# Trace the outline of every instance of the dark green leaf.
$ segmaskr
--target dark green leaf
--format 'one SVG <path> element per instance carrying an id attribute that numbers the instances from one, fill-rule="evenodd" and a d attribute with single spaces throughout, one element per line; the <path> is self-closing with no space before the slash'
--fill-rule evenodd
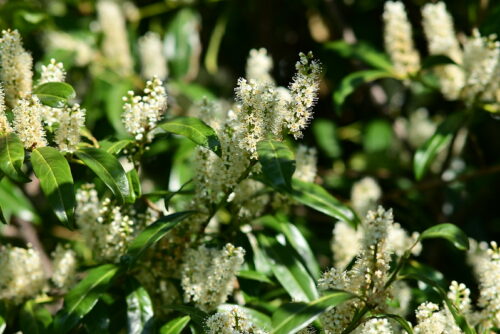
<path id="1" fill-rule="evenodd" d="M 276 278 L 293 299 L 297 301 L 311 301 L 318 298 L 318 294 L 315 281 L 310 275 L 301 262 L 291 255 L 289 251 L 283 246 L 278 243 L 275 239 L 267 237 L 263 235 L 259 235 L 259 241 L 272 263 L 271 269 Z"/>
<path id="2" fill-rule="evenodd" d="M 186 211 L 184 212 L 177 212 L 161 218 L 150 225 L 137 236 L 130 244 L 127 253 L 124 257 L 124 261 L 130 266 L 134 264 L 143 252 L 160 240 L 164 235 L 185 218 L 194 213 L 194 211 Z"/>
<path id="3" fill-rule="evenodd" d="M 161 327 L 160 332 L 160 334 L 180 334 L 182 331 L 187 325 L 191 319 L 189 315 L 184 316 L 176 318 L 168 322 L 168 323 Z"/>
<path id="4" fill-rule="evenodd" d="M 40 186 L 59 220 L 70 228 L 73 226 L 73 216 L 75 205 L 75 195 L 72 176 L 69 164 L 62 154 L 56 149 L 49 147 L 42 147 L 36 149 L 32 152 L 31 159 L 34 171 L 40 182 Z"/>
<path id="5" fill-rule="evenodd" d="M 391 62 L 385 54 L 368 44 L 361 42 L 354 44 L 350 44 L 344 41 L 334 41 L 334 42 L 325 43 L 325 47 L 336 52 L 343 57 L 350 59 L 354 58 L 362 61 L 369 65 L 381 70 L 384 70 L 389 72 L 393 71 L 393 67 Z"/>
<path id="6" fill-rule="evenodd" d="M 30 201 L 22 191 L 14 184 L 7 178 L 3 178 L 0 182 L 0 193 L 1 203 L 4 215 L 7 221 L 9 221 L 12 215 L 16 215 L 26 220 L 36 223 L 40 222 L 40 218 L 37 213 Z"/>
<path id="7" fill-rule="evenodd" d="M 333 98 L 337 113 L 341 113 L 341 108 L 345 100 L 356 88 L 365 83 L 377 80 L 383 78 L 387 78 L 394 77 L 394 75 L 386 71 L 376 70 L 367 70 L 355 72 L 347 76 L 341 81 L 340 86 L 334 93 Z"/>
<path id="8" fill-rule="evenodd" d="M 452 59 L 447 56 L 443 55 L 433 55 L 426 57 L 423 61 L 421 67 L 422 69 L 426 69 L 440 65 L 446 65 L 451 64 L 458 65 Z"/>
<path id="9" fill-rule="evenodd" d="M 3 213 L 3 211 L 0 205 L 0 222 L 4 224 L 8 224 L 8 223 Z"/>
<path id="10" fill-rule="evenodd" d="M 127 286 L 128 293 L 126 297 L 127 307 L 127 314 L 128 334 L 138 334 L 153 333 L 153 315 L 154 315 L 152 302 L 145 288 L 134 280 L 129 280 Z"/>
<path id="11" fill-rule="evenodd" d="M 190 117 L 179 117 L 160 124 L 157 126 L 165 131 L 186 137 L 198 145 L 208 148 L 218 155 L 221 156 L 221 145 L 215 131 L 209 126 L 198 118 Z"/>
<path id="12" fill-rule="evenodd" d="M 447 118 L 437 129 L 433 136 L 426 141 L 423 146 L 419 148 L 415 154 L 413 164 L 414 173 L 417 180 L 420 180 L 425 174 L 432 162 L 440 151 L 449 144 L 455 133 L 457 132 L 461 125 L 463 120 L 463 113 L 454 113 Z"/>
<path id="13" fill-rule="evenodd" d="M 120 203 L 132 200 L 130 196 L 130 186 L 125 172 L 119 161 L 112 155 L 103 150 L 95 148 L 82 148 L 76 152 L 77 157 L 83 161 L 106 185 L 111 191 Z"/>
<path id="14" fill-rule="evenodd" d="M 271 269 L 272 265 L 270 261 L 265 254 L 258 243 L 257 240 L 253 234 L 249 232 L 250 233 L 246 233 L 249 242 L 252 249 L 253 255 L 253 260 L 256 270 L 261 273 L 265 275 L 271 275 Z"/>
<path id="15" fill-rule="evenodd" d="M 449 241 L 457 248 L 461 250 L 469 250 L 469 241 L 467 235 L 459 228 L 456 225 L 448 223 L 443 223 L 431 227 L 427 229 L 420 235 L 419 240 L 422 240 L 436 238 L 441 238 L 445 239 Z"/>
<path id="16" fill-rule="evenodd" d="M 320 268 L 316 259 L 306 239 L 295 225 L 283 221 L 280 225 L 282 231 L 286 238 L 288 243 L 295 249 L 302 259 L 305 265 L 313 277 L 317 280 L 321 273 Z"/>
<path id="17" fill-rule="evenodd" d="M 406 320 L 400 316 L 395 314 L 378 314 L 380 315 L 376 315 L 369 317 L 372 318 L 385 318 L 393 320 L 399 323 L 400 326 L 405 330 L 407 334 L 414 334 L 411 324 Z"/>
<path id="18" fill-rule="evenodd" d="M 15 133 L 11 133 L 0 136 L 0 170 L 6 175 L 13 180 L 19 182 L 29 182 L 31 181 L 21 170 L 24 160 L 24 148 L 23 144 L 19 139 Z"/>
<path id="19" fill-rule="evenodd" d="M 28 333 L 39 334 L 46 333 L 49 326 L 52 321 L 52 317 L 48 310 L 43 307 L 39 307 L 35 304 L 33 300 L 29 300 L 31 301 L 26 302 L 20 312 L 20 326 L 23 333 Z"/>
<path id="20" fill-rule="evenodd" d="M 54 321 L 53 333 L 60 334 L 67 333 L 72 330 L 85 315 L 90 312 L 97 302 L 102 293 L 106 291 L 118 271 L 119 267 L 112 264 L 105 264 L 90 270 L 87 276 L 70 291 L 66 295 L 64 302 L 64 307 L 57 315 Z"/>
<path id="21" fill-rule="evenodd" d="M 359 223 L 359 219 L 356 215 L 353 210 L 340 202 L 321 186 L 316 184 L 302 181 L 298 179 L 293 179 L 292 184 L 293 190 L 291 194 L 294 199 L 299 202 L 332 217 L 348 223 L 355 228 Z"/>
<path id="22" fill-rule="evenodd" d="M 320 149 L 324 151 L 329 158 L 338 158 L 342 153 L 342 149 L 339 143 L 338 136 L 338 131 L 333 121 L 319 118 L 314 120 L 312 124 L 312 128 L 314 135 L 316 141 Z"/>
<path id="23" fill-rule="evenodd" d="M 198 328 L 204 328 L 206 319 L 207 319 L 208 315 L 208 314 L 196 308 L 186 305 L 177 304 L 173 304 L 171 305 L 165 305 L 165 308 L 175 310 L 187 315 L 189 315 L 192 321 L 196 324 Z"/>
<path id="24" fill-rule="evenodd" d="M 291 190 L 291 182 L 292 176 L 295 170 L 295 162 L 293 153 L 286 144 L 273 140 L 264 140 L 257 143 L 257 148 L 258 158 L 261 165 L 264 176 L 271 186 L 278 190 L 289 191 Z"/>
<path id="25" fill-rule="evenodd" d="M 100 146 L 100 148 L 111 154 L 115 155 L 119 153 L 133 141 L 129 139 L 122 139 L 124 140 L 114 141 L 110 141 L 104 140 L 99 142 Z"/>
<path id="26" fill-rule="evenodd" d="M 309 324 L 315 320 L 320 314 L 332 308 L 337 306 L 350 299 L 354 298 L 354 295 L 343 291 L 335 291 L 312 301 L 308 303 L 291 303 L 281 306 L 272 316 L 273 329 L 272 334 L 290 334 L 295 333 L 301 329 L 305 328 Z"/>
<path id="27" fill-rule="evenodd" d="M 52 107 L 56 108 L 60 108 L 67 104 L 67 100 L 74 98 L 76 94 L 72 86 L 66 83 L 62 82 L 47 82 L 37 87 L 34 92 L 43 104 Z"/>
<path id="28" fill-rule="evenodd" d="M 136 169 L 134 168 L 127 172 L 127 178 L 129 182 L 130 188 L 131 191 L 130 196 L 133 200 L 135 203 L 135 199 L 141 197 L 142 193 L 140 180 Z"/>

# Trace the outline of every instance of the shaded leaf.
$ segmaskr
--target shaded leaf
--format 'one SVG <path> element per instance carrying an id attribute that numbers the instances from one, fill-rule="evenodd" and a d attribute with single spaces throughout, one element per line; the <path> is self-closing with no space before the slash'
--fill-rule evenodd
<path id="1" fill-rule="evenodd" d="M 341 40 L 327 43 L 325 45 L 326 49 L 332 50 L 336 52 L 343 57 L 349 59 L 354 58 L 362 61 L 369 65 L 381 70 L 384 70 L 389 72 L 393 71 L 393 67 L 391 62 L 385 53 L 376 49 L 372 46 L 368 44 L 363 42 L 359 42 L 355 44 L 350 44 Z"/>
<path id="2" fill-rule="evenodd" d="M 57 315 L 53 324 L 53 332 L 58 334 L 67 333 L 73 329 L 86 314 L 90 312 L 97 302 L 102 293 L 106 291 L 118 271 L 119 267 L 112 264 L 104 264 L 89 271 L 87 276 L 70 291 L 66 295 L 64 301 L 64 307 Z"/>
<path id="3" fill-rule="evenodd" d="M 454 134 L 457 132 L 461 125 L 464 117 L 463 113 L 454 113 L 448 117 L 445 121 L 440 124 L 436 131 L 416 152 L 414 157 L 413 166 L 414 173 L 417 180 L 420 180 L 425 174 L 432 162 L 440 151 L 448 145 L 452 139 Z"/>
<path id="4" fill-rule="evenodd" d="M 168 215 L 161 218 L 146 227 L 129 245 L 127 253 L 122 259 L 127 265 L 132 266 L 143 253 L 161 239 L 169 231 L 177 224 L 190 215 L 194 213 L 194 211 L 185 211 L 183 212 L 179 212 Z"/>
<path id="5" fill-rule="evenodd" d="M 20 170 L 23 165 L 25 154 L 23 144 L 14 132 L 0 136 L 0 170 L 6 175 L 13 180 L 19 182 L 28 182 L 32 181 Z"/>
<path id="6" fill-rule="evenodd" d="M 126 297 L 127 309 L 127 316 L 128 334 L 144 334 L 153 331 L 152 323 L 154 314 L 152 302 L 148 293 L 139 283 L 134 280 L 129 280 L 127 286 L 128 293 Z"/>
<path id="7" fill-rule="evenodd" d="M 31 161 L 35 174 L 40 181 L 40 186 L 59 220 L 68 227 L 72 228 L 73 224 L 73 216 L 75 205 L 75 195 L 73 183 L 73 179 L 69 165 L 67 161 L 61 153 L 57 149 L 49 147 L 42 147 L 34 150 L 31 155 Z"/>
<path id="8" fill-rule="evenodd" d="M 264 140 L 257 143 L 257 150 L 259 162 L 262 166 L 262 171 L 267 181 L 276 189 L 286 191 L 291 191 L 291 182 L 292 176 L 295 170 L 295 162 L 293 153 L 285 143 L 280 142 L 273 140 Z"/>
<path id="9" fill-rule="evenodd" d="M 352 73 L 344 78 L 341 82 L 339 87 L 334 93 L 333 98 L 334 104 L 338 113 L 340 113 L 342 105 L 343 105 L 346 98 L 357 88 L 363 84 L 369 82 L 377 80 L 383 78 L 390 78 L 395 76 L 387 71 L 375 70 L 366 70 Z"/>
<path id="10" fill-rule="evenodd" d="M 316 299 L 318 295 L 315 282 L 301 262 L 291 255 L 289 251 L 283 246 L 278 243 L 274 238 L 270 238 L 263 235 L 259 235 L 259 241 L 272 263 L 271 269 L 275 277 L 294 300 L 301 301 L 310 301 Z"/>
<path id="11" fill-rule="evenodd" d="M 427 57 L 422 61 L 421 69 L 426 69 L 440 65 L 444 65 L 451 64 L 458 65 L 456 64 L 457 63 L 447 56 L 443 55 L 431 55 Z"/>
<path id="12" fill-rule="evenodd" d="M 185 315 L 187 316 L 179 317 L 169 321 L 168 323 L 161 327 L 160 332 L 160 334 L 180 334 L 190 321 L 191 319 L 189 315 Z"/>
<path id="13" fill-rule="evenodd" d="M 292 185 L 293 189 L 291 195 L 297 201 L 327 215 L 348 223 L 355 228 L 359 223 L 359 219 L 352 209 L 342 203 L 332 196 L 329 192 L 319 185 L 312 183 L 299 180 L 294 178 L 292 181 Z"/>
<path id="14" fill-rule="evenodd" d="M 461 250 L 469 250 L 469 240 L 466 234 L 459 228 L 456 225 L 448 223 L 443 223 L 430 227 L 420 234 L 419 240 L 422 240 L 436 238 L 441 238 L 445 239 L 449 241 L 457 248 Z"/>
<path id="15" fill-rule="evenodd" d="M 29 300 L 31 301 L 26 302 L 20 312 L 20 326 L 23 333 L 38 334 L 45 333 L 50 325 L 52 321 L 52 317 L 49 311 L 43 307 L 38 307 L 33 300 Z"/>
<path id="16" fill-rule="evenodd" d="M 341 304 L 346 301 L 355 297 L 355 296 L 347 292 L 341 291 L 335 291 L 312 301 L 308 303 L 291 303 L 283 305 L 276 311 L 274 313 L 272 317 L 273 329 L 272 334 L 290 334 L 295 333 L 301 329 L 305 328 L 309 324 L 315 320 L 320 314 L 328 310 Z"/>
<path id="17" fill-rule="evenodd" d="M 120 162 L 111 154 L 101 149 L 93 148 L 82 148 L 75 152 L 75 153 L 79 159 L 80 159 L 103 181 L 120 203 L 133 200 L 130 196 L 130 185 L 126 174 Z"/>
<path id="18" fill-rule="evenodd" d="M 189 306 L 185 305 L 175 304 L 170 304 L 172 305 L 167 305 L 163 306 L 167 309 L 170 309 L 178 311 L 184 314 L 186 314 L 190 316 L 191 320 L 195 323 L 197 327 L 201 329 L 204 328 L 205 322 L 205 321 L 208 317 L 208 314 L 194 307 Z"/>
<path id="19" fill-rule="evenodd" d="M 131 192 L 130 194 L 131 199 L 132 197 L 132 202 L 133 202 L 142 195 L 141 184 L 137 171 L 134 167 L 133 169 L 132 169 L 126 174 L 130 187 Z"/>
<path id="20" fill-rule="evenodd" d="M 39 86 L 35 89 L 34 93 L 40 100 L 42 104 L 52 107 L 57 108 L 62 108 L 66 104 L 68 100 L 74 98 L 76 94 L 72 86 L 66 83 L 62 82 L 48 82 Z"/>
<path id="21" fill-rule="evenodd" d="M 221 156 L 221 145 L 215 131 L 200 119 L 192 117 L 179 117 L 160 124 L 157 126 L 165 131 L 186 137 L 198 145 L 208 148 L 218 155 Z"/>

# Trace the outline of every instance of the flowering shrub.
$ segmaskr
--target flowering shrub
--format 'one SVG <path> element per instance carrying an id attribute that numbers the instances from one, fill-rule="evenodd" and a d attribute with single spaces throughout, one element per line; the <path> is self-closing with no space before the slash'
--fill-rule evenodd
<path id="1" fill-rule="evenodd" d="M 287 54 L 281 63 L 270 49 L 245 47 L 246 64 L 230 65 L 245 39 L 235 40 L 231 28 L 251 5 L 234 6 L 229 0 L 222 15 L 212 3 L 193 4 L 189 1 L 135 3 L 100 0 L 86 2 L 0 2 L 0 74 L 0 333 L 236 333 L 483 334 L 500 332 L 500 249 L 497 243 L 498 152 L 496 115 L 500 112 L 500 42 L 482 26 L 461 33 L 444 1 L 406 8 L 402 1 L 389 1 L 373 7 L 384 27 L 377 32 L 386 53 L 357 39 L 341 10 L 363 9 L 350 1 L 314 4 L 295 1 L 284 13 L 307 16 L 307 22 L 297 21 L 310 31 L 309 44 L 314 51 L 293 52 L 295 67 Z M 284 39 L 297 40 L 294 26 Z M 201 22 L 213 29 L 207 38 Z M 336 72 L 335 62 L 348 65 Z M 228 57 L 230 42 L 238 45 Z M 330 41 L 339 31 L 344 39 Z M 488 3 L 478 5 L 483 16 Z M 308 7 L 306 11 L 297 11 L 296 5 Z M 157 19 L 168 19 L 164 28 Z M 209 17 L 218 12 L 215 24 Z"/>

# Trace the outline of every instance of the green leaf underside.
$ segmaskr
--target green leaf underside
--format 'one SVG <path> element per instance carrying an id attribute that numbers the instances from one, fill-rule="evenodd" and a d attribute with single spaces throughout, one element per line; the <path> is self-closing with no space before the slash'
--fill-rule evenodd
<path id="1" fill-rule="evenodd" d="M 170 214 L 159 219 L 144 229 L 130 244 L 126 255 L 125 256 L 126 261 L 131 267 L 146 250 L 157 242 L 176 225 L 195 212 L 193 211 L 187 211 Z"/>
<path id="2" fill-rule="evenodd" d="M 436 238 L 442 238 L 447 240 L 451 242 L 456 248 L 464 251 L 469 249 L 469 240 L 466 234 L 459 228 L 456 225 L 448 223 L 438 224 L 427 229 L 421 234 L 419 239 L 422 240 Z"/>
<path id="3" fill-rule="evenodd" d="M 395 76 L 389 72 L 378 70 L 367 70 L 365 71 L 361 71 L 355 72 L 347 76 L 341 81 L 340 86 L 333 94 L 333 98 L 336 109 L 339 114 L 343 105 L 347 97 L 352 93 L 360 86 L 365 83 L 377 80 L 383 78 L 390 78 Z"/>
<path id="4" fill-rule="evenodd" d="M 302 181 L 294 178 L 292 181 L 293 190 L 291 194 L 294 199 L 299 202 L 327 215 L 348 223 L 355 228 L 359 223 L 359 219 L 352 209 L 340 202 L 329 193 L 329 192 L 319 185 L 312 183 Z"/>
<path id="5" fill-rule="evenodd" d="M 417 180 L 420 180 L 424 176 L 432 162 L 441 150 L 445 148 L 450 142 L 453 136 L 458 130 L 462 123 L 463 117 L 463 113 L 456 113 L 451 115 L 443 122 L 439 126 L 436 131 L 415 153 L 413 164 L 414 173 Z"/>
<path id="6" fill-rule="evenodd" d="M 97 303 L 102 293 L 106 291 L 120 268 L 112 264 L 105 264 L 90 270 L 85 278 L 80 282 L 65 296 L 64 307 L 57 315 L 54 322 L 53 332 L 59 334 L 67 333 L 71 331 L 86 314 L 88 314 Z"/>
<path id="7" fill-rule="evenodd" d="M 271 268 L 273 273 L 276 278 L 293 299 L 299 301 L 310 301 L 318 298 L 318 294 L 315 282 L 301 262 L 289 254 L 291 253 L 285 247 L 281 245 L 274 239 L 263 235 L 259 235 L 259 240 L 272 264 Z"/>
<path id="8" fill-rule="evenodd" d="M 295 162 L 293 153 L 285 143 L 280 142 L 273 140 L 265 140 L 257 143 L 257 150 L 259 162 L 261 163 L 263 173 L 268 182 L 275 188 L 279 190 L 291 190 L 291 182 L 292 176 L 295 170 Z"/>
<path id="9" fill-rule="evenodd" d="M 191 319 L 189 315 L 185 315 L 187 316 L 179 317 L 169 321 L 168 323 L 161 327 L 160 332 L 160 334 L 180 334 L 190 321 Z"/>
<path id="10" fill-rule="evenodd" d="M 57 108 L 61 108 L 66 104 L 68 100 L 74 98 L 76 94 L 72 86 L 66 83 L 62 82 L 49 82 L 41 85 L 36 88 L 34 92 L 43 104 L 52 107 Z"/>
<path id="11" fill-rule="evenodd" d="M 23 144 L 14 132 L 9 134 L 5 134 L 0 137 L 0 170 L 6 175 L 13 180 L 19 182 L 29 182 L 31 181 L 28 177 L 23 174 L 21 170 L 24 160 L 24 148 Z"/>
<path id="12" fill-rule="evenodd" d="M 272 315 L 273 330 L 270 334 L 285 334 L 294 333 L 304 328 L 312 322 L 322 313 L 350 299 L 354 298 L 354 295 L 343 291 L 335 291 L 319 298 L 308 303 L 290 303 L 282 306 Z"/>
<path id="13" fill-rule="evenodd" d="M 75 153 L 79 159 L 81 159 L 106 185 L 120 203 L 124 203 L 126 201 L 132 201 L 130 194 L 130 185 L 126 174 L 120 162 L 111 154 L 103 150 L 95 148 L 82 148 Z"/>
<path id="14" fill-rule="evenodd" d="M 167 121 L 158 125 L 164 131 L 183 136 L 191 140 L 196 144 L 207 148 L 211 150 L 219 156 L 221 155 L 221 145 L 216 133 L 212 128 L 198 118 L 190 117 L 180 117 Z"/>
<path id="15" fill-rule="evenodd" d="M 59 220 L 67 226 L 71 228 L 73 225 L 73 215 L 76 201 L 73 183 L 73 179 L 69 165 L 67 161 L 61 153 L 57 149 L 49 147 L 42 147 L 34 150 L 31 155 L 31 160 L 35 174 L 40 181 L 41 188 L 48 200 Z"/>

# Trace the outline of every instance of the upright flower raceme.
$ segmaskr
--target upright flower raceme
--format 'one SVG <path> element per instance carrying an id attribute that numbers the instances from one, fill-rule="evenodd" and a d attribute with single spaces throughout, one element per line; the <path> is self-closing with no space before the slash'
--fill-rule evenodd
<path id="1" fill-rule="evenodd" d="M 407 16 L 403 3 L 398 1 L 389 1 L 385 3 L 383 16 L 384 24 L 384 37 L 385 47 L 389 55 L 394 66 L 395 72 L 400 76 L 405 77 L 418 71 L 420 67 L 420 56 L 414 46 L 412 34 L 412 28 Z"/>
<path id="2" fill-rule="evenodd" d="M 205 323 L 207 334 L 266 334 L 266 332 L 260 329 L 252 323 L 248 316 L 238 308 L 236 307 L 230 310 L 224 310 L 216 313 L 208 318 Z"/>
<path id="3" fill-rule="evenodd" d="M 274 80 L 270 74 L 273 67 L 273 61 L 271 57 L 267 54 L 267 50 L 263 48 L 259 49 L 251 49 L 247 60 L 246 69 L 246 78 L 249 80 L 253 80 L 264 83 L 269 83 L 274 84 Z"/>
<path id="4" fill-rule="evenodd" d="M 3 30 L 0 40 L 0 78 L 3 84 L 7 104 L 12 107 L 16 106 L 19 100 L 28 98 L 31 94 L 33 82 L 32 61 L 32 56 L 23 48 L 21 36 L 17 30 Z"/>
<path id="5" fill-rule="evenodd" d="M 227 244 L 222 250 L 208 248 L 204 245 L 200 246 L 196 249 L 189 249 L 185 254 L 184 262 L 181 271 L 181 282 L 184 292 L 184 296 L 185 302 L 193 301 L 199 309 L 206 311 L 210 311 L 214 309 L 219 305 L 225 302 L 229 294 L 233 291 L 235 276 L 244 260 L 245 251 L 240 247 L 235 247 L 231 244 Z"/>
<path id="6" fill-rule="evenodd" d="M 163 52 L 163 45 L 159 34 L 150 31 L 148 32 L 138 40 L 141 63 L 141 75 L 145 78 L 149 79 L 155 76 L 161 80 L 165 80 L 168 74 L 167 61 Z"/>
<path id="7" fill-rule="evenodd" d="M 5 97 L 4 92 L 1 85 L 0 86 L 0 133 L 9 133 L 13 131 L 7 118 L 6 114 Z"/>
<path id="8" fill-rule="evenodd" d="M 66 72 L 62 63 L 57 61 L 52 58 L 49 64 L 41 66 L 41 76 L 38 82 L 39 85 L 49 82 L 65 82 Z"/>
<path id="9" fill-rule="evenodd" d="M 75 152 L 80 142 L 80 130 L 85 124 L 85 119 L 86 109 L 81 108 L 79 104 L 75 104 L 70 107 L 68 106 L 64 107 L 59 114 L 59 121 L 58 119 L 59 126 L 56 131 L 54 140 L 61 151 L 70 152 Z"/>
<path id="10" fill-rule="evenodd" d="M 434 4 L 430 3 L 425 5 L 422 9 L 423 25 L 425 35 L 427 39 L 429 52 L 432 55 L 444 55 L 449 57 L 458 64 L 462 64 L 463 55 L 456 37 L 453 21 L 451 15 L 447 12 L 445 4 L 442 1 Z M 457 66 L 453 64 L 439 66 L 435 71 L 439 78 L 443 95 L 448 99 L 452 100 L 457 99 L 465 83 L 465 79 L 463 71 Z"/>
<path id="11" fill-rule="evenodd" d="M 42 111 L 43 107 L 38 98 L 34 95 L 30 95 L 29 97 L 19 100 L 13 111 L 14 116 L 13 127 L 20 140 L 22 141 L 26 149 L 34 149 L 34 148 L 46 146 L 47 142 L 45 136 L 45 131 L 42 122 Z"/>
<path id="12" fill-rule="evenodd" d="M 56 249 L 52 255 L 53 259 L 53 263 L 54 271 L 51 277 L 51 280 L 56 287 L 62 289 L 66 289 L 70 288 L 72 284 L 76 281 L 77 261 L 76 254 L 71 248 L 58 245 Z"/>
<path id="13" fill-rule="evenodd" d="M 122 118 L 124 126 L 129 133 L 134 136 L 136 140 L 141 140 L 151 141 L 153 137 L 152 131 L 156 126 L 167 106 L 167 96 L 162 81 L 155 77 L 146 83 L 146 87 L 144 90 L 145 96 L 136 96 L 133 91 L 129 91 L 127 96 L 123 97 L 124 104 Z"/>

